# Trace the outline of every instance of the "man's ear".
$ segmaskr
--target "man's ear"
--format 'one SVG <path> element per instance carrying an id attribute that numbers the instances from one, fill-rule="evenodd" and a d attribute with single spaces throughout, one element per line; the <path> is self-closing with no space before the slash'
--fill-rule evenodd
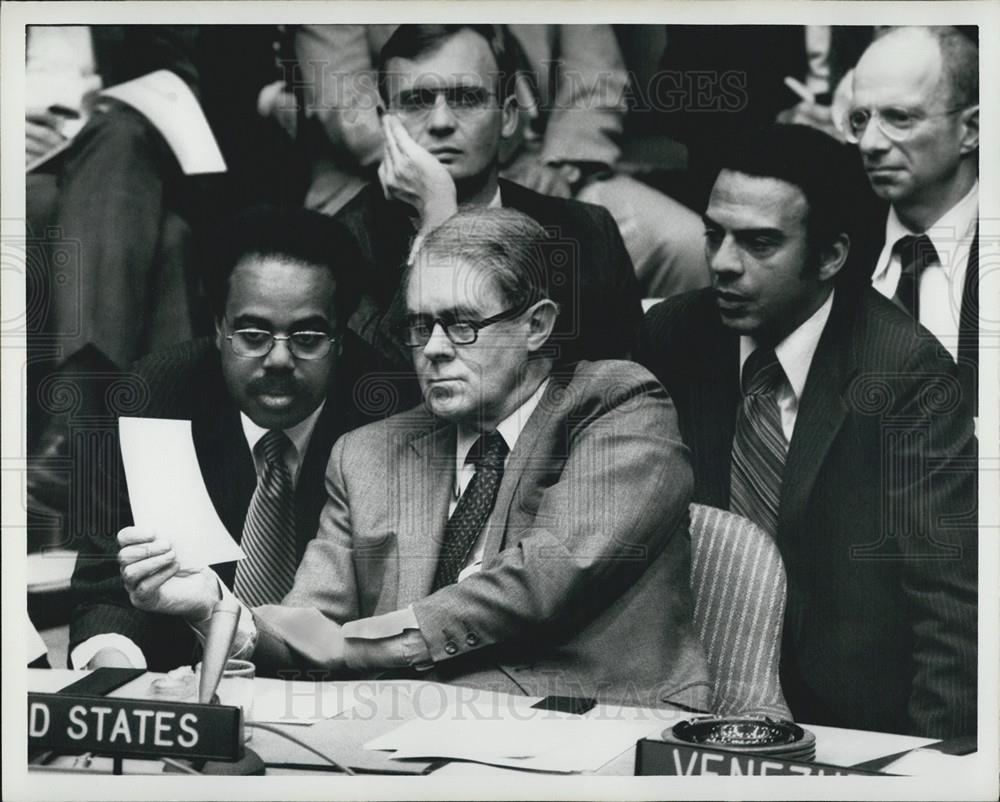
<path id="1" fill-rule="evenodd" d="M 501 117 L 502 121 L 501 130 L 501 137 L 506 140 L 515 135 L 518 129 L 519 109 L 516 96 L 512 94 L 504 100 L 501 110 Z"/>
<path id="2" fill-rule="evenodd" d="M 977 105 L 965 110 L 961 114 L 961 121 L 963 126 L 960 144 L 960 152 L 963 156 L 975 152 L 979 146 L 979 106 Z"/>
<path id="3" fill-rule="evenodd" d="M 545 299 L 536 303 L 530 310 L 529 324 L 530 328 L 527 343 L 529 352 L 539 351 L 551 335 L 560 309 L 556 303 L 548 299 Z"/>
<path id="4" fill-rule="evenodd" d="M 215 332 L 216 332 L 215 341 L 216 346 L 219 351 L 223 350 L 225 337 L 222 326 L 222 319 L 217 317 L 216 317 L 214 322 Z"/>
<path id="5" fill-rule="evenodd" d="M 819 277 L 822 282 L 830 281 L 837 275 L 844 266 L 847 260 L 850 248 L 850 237 L 845 233 L 841 233 L 829 244 L 824 247 L 820 254 Z"/>

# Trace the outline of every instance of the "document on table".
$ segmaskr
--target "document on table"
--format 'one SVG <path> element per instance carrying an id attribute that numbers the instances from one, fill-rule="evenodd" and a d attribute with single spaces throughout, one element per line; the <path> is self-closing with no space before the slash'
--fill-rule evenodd
<path id="1" fill-rule="evenodd" d="M 120 417 L 119 436 L 133 518 L 136 526 L 153 531 L 169 539 L 182 568 L 191 569 L 242 559 L 244 555 L 221 521 L 204 484 L 192 438 L 190 421 L 180 420 Z"/>
<path id="2" fill-rule="evenodd" d="M 559 716 L 549 711 L 538 711 L 539 715 L 533 718 L 456 719 L 448 716 L 413 720 L 365 744 L 366 749 L 395 750 L 394 759 L 431 757 L 457 759 L 528 770 L 566 773 L 596 770 L 634 745 L 640 739 L 662 730 L 662 724 L 657 722 Z"/>
<path id="3" fill-rule="evenodd" d="M 254 682 L 254 699 L 252 719 L 259 722 L 272 723 L 311 725 L 321 720 L 334 717 L 356 706 L 358 701 L 350 685 L 345 683 L 319 682 L 257 678 Z"/>

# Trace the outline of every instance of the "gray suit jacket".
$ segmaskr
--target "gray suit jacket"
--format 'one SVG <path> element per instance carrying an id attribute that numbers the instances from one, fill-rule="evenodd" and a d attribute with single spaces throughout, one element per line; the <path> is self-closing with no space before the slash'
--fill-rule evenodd
<path id="1" fill-rule="evenodd" d="M 417 408 L 348 434 L 335 444 L 327 470 L 328 499 L 317 536 L 310 544 L 284 606 L 316 609 L 338 624 L 411 606 L 437 667 L 431 678 L 513 693 L 582 695 L 648 706 L 671 702 L 704 709 L 710 687 L 702 649 L 692 624 L 688 506 L 693 488 L 687 448 L 681 443 L 672 402 L 646 369 L 625 361 L 582 362 L 553 378 L 511 452 L 487 530 L 483 569 L 459 583 L 430 593 L 454 482 L 456 429 Z M 293 665 L 304 661 L 292 635 L 264 626 L 257 647 L 257 656 Z"/>

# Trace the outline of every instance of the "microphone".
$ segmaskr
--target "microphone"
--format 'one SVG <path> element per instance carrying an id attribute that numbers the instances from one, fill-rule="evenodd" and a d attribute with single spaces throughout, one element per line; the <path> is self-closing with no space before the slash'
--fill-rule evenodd
<path id="1" fill-rule="evenodd" d="M 234 640 L 240 615 L 240 605 L 234 596 L 228 596 L 215 603 L 204 648 L 199 687 L 199 703 L 210 704 L 216 697 L 216 692 L 226 666 Z"/>

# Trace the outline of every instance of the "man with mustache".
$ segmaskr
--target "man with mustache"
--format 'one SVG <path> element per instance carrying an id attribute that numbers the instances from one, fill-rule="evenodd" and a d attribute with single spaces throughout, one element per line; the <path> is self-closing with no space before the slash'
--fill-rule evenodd
<path id="1" fill-rule="evenodd" d="M 775 126 L 743 140 L 724 157 L 705 212 L 706 252 L 714 287 L 667 300 L 648 312 L 641 337 L 640 360 L 661 379 L 677 406 L 681 432 L 693 455 L 696 501 L 731 510 L 753 520 L 776 539 L 787 570 L 788 599 L 782 643 L 781 678 L 785 696 L 795 719 L 810 723 L 947 738 L 976 732 L 977 582 L 976 462 L 970 398 L 961 391 L 956 366 L 931 338 L 920 337 L 905 313 L 865 284 L 847 279 L 851 229 L 846 180 L 851 174 L 842 146 L 821 132 L 802 126 Z"/>
<path id="2" fill-rule="evenodd" d="M 290 593 L 280 605 L 264 605 L 241 617 L 236 656 L 251 655 L 260 670 L 307 668 L 366 674 L 399 669 L 423 670 L 426 678 L 512 694 L 582 696 L 654 706 L 673 704 L 705 709 L 709 687 L 704 655 L 692 622 L 688 520 L 691 473 L 670 400 L 648 371 L 624 361 L 585 361 L 557 369 L 544 347 L 559 312 L 546 287 L 547 240 L 541 226 L 514 210 L 471 209 L 459 213 L 426 236 L 404 279 L 406 313 L 399 336 L 409 346 L 425 404 L 344 435 L 333 448 L 327 470 L 328 501 Z M 167 539 L 125 528 L 119 535 L 122 575 L 134 603 L 203 622 L 220 594 L 212 572 L 181 573 Z"/>
<path id="3" fill-rule="evenodd" d="M 893 29 L 868 47 L 853 72 L 853 98 L 844 124 L 848 141 L 857 144 L 873 191 L 890 205 L 884 226 L 884 243 L 869 265 L 873 287 L 920 322 L 913 330 L 922 337 L 934 336 L 958 365 L 963 389 L 976 402 L 978 387 L 979 296 L 978 237 L 979 64 L 977 46 L 959 30 L 949 27 L 904 27 Z"/>
<path id="4" fill-rule="evenodd" d="M 130 415 L 191 420 L 195 448 L 207 490 L 223 523 L 249 556 L 240 563 L 217 566 L 219 576 L 249 603 L 277 602 L 287 593 L 305 546 L 315 535 L 324 498 L 323 469 L 335 438 L 361 421 L 353 396 L 357 379 L 369 365 L 366 347 L 344 328 L 358 294 L 350 277 L 357 259 L 351 236 L 318 213 L 257 208 L 245 214 L 217 237 L 212 270 L 216 335 L 149 355 L 135 366 L 131 380 L 137 395 L 147 400 L 142 409 L 130 410 Z M 115 558 L 115 532 L 132 519 L 116 442 L 109 461 L 109 477 L 120 479 L 100 527 L 82 544 L 72 585 L 79 599 L 71 624 L 71 661 L 74 667 L 129 665 L 162 671 L 193 660 L 196 643 L 192 632 L 175 619 L 134 609 L 122 587 Z"/>

